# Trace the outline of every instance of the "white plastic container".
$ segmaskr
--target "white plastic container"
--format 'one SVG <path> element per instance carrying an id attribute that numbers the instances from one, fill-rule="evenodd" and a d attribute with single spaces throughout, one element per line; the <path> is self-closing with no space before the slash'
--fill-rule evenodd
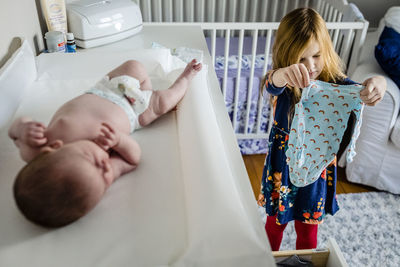
<path id="1" fill-rule="evenodd" d="M 81 0 L 72 2 L 67 5 L 68 25 L 69 31 L 74 33 L 76 45 L 83 48 L 88 48 L 102 45 L 118 41 L 122 39 L 127 38 L 141 31 L 143 22 L 139 6 L 131 0 Z"/>
<path id="2" fill-rule="evenodd" d="M 51 53 L 56 52 L 60 52 L 64 53 L 65 51 L 65 42 L 64 37 L 65 39 L 63 32 L 59 31 L 50 31 L 46 33 L 45 36 L 47 47 L 48 52 Z"/>

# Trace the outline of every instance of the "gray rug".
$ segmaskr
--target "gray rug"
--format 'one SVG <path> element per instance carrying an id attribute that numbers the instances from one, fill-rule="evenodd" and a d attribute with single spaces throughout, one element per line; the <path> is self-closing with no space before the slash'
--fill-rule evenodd
<path id="1" fill-rule="evenodd" d="M 400 266 L 400 196 L 382 192 L 371 192 L 367 193 L 343 194 L 336 195 L 341 209 L 333 216 L 327 216 L 323 224 L 319 225 L 318 238 L 318 248 L 325 247 L 328 237 L 333 237 L 336 241 L 342 252 L 349 266 L 369 266 L 374 267 L 378 266 L 382 267 L 387 266 Z M 295 249 L 296 235 L 293 222 L 290 222 L 285 230 L 281 248 L 281 250 L 291 250 Z M 266 217 L 264 210 L 260 207 L 259 211 L 265 224 Z"/>

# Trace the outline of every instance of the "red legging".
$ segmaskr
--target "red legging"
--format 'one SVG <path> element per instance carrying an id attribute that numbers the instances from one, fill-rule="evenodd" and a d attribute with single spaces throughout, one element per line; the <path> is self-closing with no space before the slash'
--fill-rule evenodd
<path id="1" fill-rule="evenodd" d="M 297 235 L 296 245 L 296 249 L 309 249 L 316 248 L 317 244 L 317 240 L 318 224 L 307 224 L 297 220 L 295 220 L 295 228 Z M 265 227 L 266 231 L 271 247 L 272 251 L 278 251 L 280 247 L 283 235 L 284 230 L 288 224 L 279 225 L 276 223 L 276 219 L 277 215 L 274 216 L 267 216 L 267 221 Z"/>

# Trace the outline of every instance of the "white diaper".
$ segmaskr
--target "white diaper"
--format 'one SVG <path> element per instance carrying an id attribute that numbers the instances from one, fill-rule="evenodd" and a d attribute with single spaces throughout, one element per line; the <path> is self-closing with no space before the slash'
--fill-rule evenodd
<path id="1" fill-rule="evenodd" d="M 113 91 L 117 90 L 116 94 L 121 94 L 126 96 L 133 100 L 133 104 L 131 104 L 135 112 L 139 115 L 147 109 L 151 95 L 151 91 L 142 91 L 140 88 L 140 84 L 138 80 L 130 76 L 124 75 L 123 76 L 113 77 L 109 82 Z M 150 95 L 146 93 L 150 92 Z"/>
<path id="2" fill-rule="evenodd" d="M 95 86 L 86 92 L 87 93 L 94 94 L 106 99 L 120 106 L 127 114 L 130 121 L 131 128 L 131 132 L 137 129 L 140 129 L 141 127 L 138 120 L 140 114 L 144 112 L 147 108 L 149 104 L 152 93 L 152 90 L 141 90 L 139 81 L 131 76 L 124 75 L 122 76 L 115 77 L 110 80 L 108 76 L 103 77 Z M 127 97 L 131 99 L 131 102 L 128 101 Z"/>

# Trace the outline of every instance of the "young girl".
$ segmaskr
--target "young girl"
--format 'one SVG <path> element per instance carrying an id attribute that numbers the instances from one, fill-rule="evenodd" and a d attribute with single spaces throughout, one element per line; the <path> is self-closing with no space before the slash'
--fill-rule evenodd
<path id="1" fill-rule="evenodd" d="M 344 75 L 340 58 L 335 52 L 323 18 L 315 10 L 308 8 L 299 8 L 289 13 L 283 18 L 277 31 L 275 42 L 273 48 L 273 70 L 267 73 L 265 80 L 266 90 L 273 96 L 274 116 L 274 124 L 269 139 L 271 143 L 266 159 L 263 172 L 261 193 L 259 197 L 259 204 L 265 207 L 268 216 L 265 228 L 273 251 L 279 250 L 284 230 L 288 222 L 294 220 L 297 236 L 296 249 L 305 249 L 316 248 L 318 224 L 322 223 L 326 214 L 335 214 L 339 208 L 336 199 L 336 157 L 316 181 L 304 187 L 297 187 L 292 184 L 289 178 L 289 172 L 285 152 L 289 137 L 290 127 L 296 103 L 301 99 L 301 89 L 309 85 L 310 79 L 314 79 L 343 85 L 355 83 Z M 384 77 L 377 76 L 368 79 L 362 84 L 366 87 L 360 92 L 360 97 L 365 104 L 372 106 L 376 105 L 382 98 L 386 89 L 386 83 Z"/>

